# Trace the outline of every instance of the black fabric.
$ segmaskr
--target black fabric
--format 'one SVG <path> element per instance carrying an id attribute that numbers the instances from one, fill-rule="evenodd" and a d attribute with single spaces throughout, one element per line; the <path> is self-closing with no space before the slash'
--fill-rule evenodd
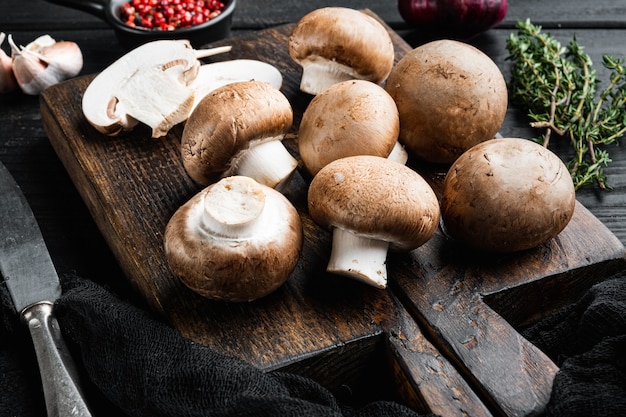
<path id="1" fill-rule="evenodd" d="M 580 301 L 563 309 L 529 329 L 523 334 L 531 341 L 553 359 L 560 368 L 555 378 L 551 398 L 545 414 L 550 417 L 612 417 L 626 417 L 626 274 L 619 274 L 591 288 Z"/>
<path id="2" fill-rule="evenodd" d="M 234 358 L 226 357 L 186 339 L 133 303 L 121 299 L 100 285 L 84 280 L 64 279 L 65 293 L 56 305 L 56 312 L 74 356 L 86 378 L 85 387 L 96 416 L 303 416 L 389 417 L 418 416 L 397 403 L 377 401 L 356 409 L 341 404 L 329 391 L 309 379 L 281 372 L 264 373 Z M 548 416 L 626 416 L 626 275 L 618 275 L 595 286 L 577 303 L 568 307 L 526 331 L 525 336 L 552 357 L 561 368 L 554 381 L 554 388 L 547 412 Z M 12 311 L 5 288 L 0 291 L 2 306 L 0 338 L 0 416 L 44 416 L 45 412 L 37 368 L 29 336 Z"/>
<path id="3" fill-rule="evenodd" d="M 340 404 L 330 392 L 312 380 L 291 374 L 278 372 L 263 372 L 239 360 L 225 356 L 182 337 L 177 331 L 150 316 L 146 311 L 121 300 L 102 287 L 88 281 L 70 280 L 63 296 L 55 305 L 56 314 L 69 345 L 74 347 L 73 355 L 83 367 L 82 374 L 88 375 L 87 398 L 98 397 L 93 412 L 99 416 L 124 415 L 136 417 L 255 416 L 344 417 L 417 417 L 416 413 L 396 403 L 383 401 L 373 402 L 357 409 Z M 13 398 L 1 397 L 3 409 L 8 411 L 7 416 L 43 415 L 39 404 L 40 414 L 34 414 L 28 409 L 33 405 L 23 400 L 30 395 L 41 395 L 26 378 L 21 378 L 18 390 L 27 393 Z M 10 357 L 3 355 L 2 372 L 11 361 Z M 8 376 L 3 384 L 11 383 Z"/>

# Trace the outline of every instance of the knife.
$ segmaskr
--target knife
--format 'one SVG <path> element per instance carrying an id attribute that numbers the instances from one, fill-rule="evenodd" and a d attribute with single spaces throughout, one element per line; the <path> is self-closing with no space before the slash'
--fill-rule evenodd
<path id="1" fill-rule="evenodd" d="M 0 163 L 0 273 L 4 279 L 16 309 L 29 329 L 35 349 L 41 377 L 48 417 L 91 416 L 78 384 L 78 374 L 62 335 L 53 311 L 53 302 L 62 295 L 59 278 L 52 262 L 37 222 L 25 197 L 4 164 Z"/>

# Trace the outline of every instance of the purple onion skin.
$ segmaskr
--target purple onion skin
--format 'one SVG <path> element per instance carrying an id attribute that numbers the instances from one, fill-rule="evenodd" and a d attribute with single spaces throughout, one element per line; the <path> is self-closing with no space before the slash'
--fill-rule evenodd
<path id="1" fill-rule="evenodd" d="M 504 19 L 508 8 L 508 0 L 398 0 L 398 9 L 403 19 L 415 28 L 433 35 L 437 35 L 467 39 L 475 36 L 488 30 Z"/>

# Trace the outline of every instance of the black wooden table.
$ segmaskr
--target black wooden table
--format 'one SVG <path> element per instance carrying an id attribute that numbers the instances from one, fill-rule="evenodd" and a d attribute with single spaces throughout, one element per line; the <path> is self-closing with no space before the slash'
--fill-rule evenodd
<path id="1" fill-rule="evenodd" d="M 38 220 L 59 274 L 72 273 L 116 288 L 132 297 L 133 292 L 64 168 L 51 146 L 42 125 L 38 98 L 16 93 L 0 96 L 0 161 L 5 164 L 25 193 Z M 499 26 L 470 41 L 491 56 L 509 80 L 510 75 L 505 44 L 507 38 L 514 30 L 516 20 L 529 18 L 566 44 L 574 35 L 594 61 L 600 79 L 607 80 L 607 72 L 600 66 L 602 54 L 626 55 L 626 3 L 609 0 L 560 2 L 556 0 L 511 0 L 507 17 Z M 71 40 L 78 43 L 84 55 L 85 63 L 81 75 L 96 73 L 124 53 L 111 28 L 91 15 L 51 4 L 41 0 L 1 0 L 0 5 L 0 31 L 12 34 L 17 43 L 26 44 L 45 32 L 58 40 Z M 331 5 L 370 9 L 394 29 L 412 46 L 418 46 L 425 39 L 404 23 L 399 15 L 395 1 L 296 1 L 240 0 L 233 21 L 232 36 L 296 21 L 307 12 L 320 7 Z M 610 149 L 613 161 L 605 171 L 612 189 L 603 192 L 593 186 L 578 190 L 577 198 L 626 245 L 626 151 L 622 145 Z M 528 122 L 523 112 L 511 107 L 501 132 L 505 136 L 529 137 L 535 133 L 527 127 Z M 568 146 L 556 143 L 553 148 L 559 155 L 567 156 Z M 138 296 L 135 301 L 140 305 L 142 301 Z M 6 43 L 1 47 L 8 52 Z"/>

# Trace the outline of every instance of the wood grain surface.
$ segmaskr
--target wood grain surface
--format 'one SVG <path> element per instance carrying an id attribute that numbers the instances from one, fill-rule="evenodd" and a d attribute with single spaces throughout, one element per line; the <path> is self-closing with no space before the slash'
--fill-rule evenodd
<path id="1" fill-rule="evenodd" d="M 430 242 L 409 254 L 391 254 L 389 260 L 391 288 L 383 291 L 325 273 L 331 234 L 315 225 L 306 212 L 306 180 L 297 174 L 285 193 L 301 214 L 306 241 L 297 267 L 289 281 L 274 294 L 252 303 L 232 304 L 208 301 L 188 290 L 170 273 L 162 249 L 163 230 L 173 211 L 200 189 L 186 175 L 179 157 L 180 125 L 165 138 L 153 141 L 142 128 L 120 137 L 110 138 L 98 134 L 83 118 L 79 103 L 92 75 L 75 79 L 47 90 L 41 97 L 42 122 L 51 143 L 129 281 L 156 312 L 190 338 L 268 370 L 285 368 L 314 378 L 328 386 L 338 388 L 342 381 L 357 381 L 375 357 L 383 356 L 389 365 L 385 372 L 403 401 L 418 408 L 450 416 L 473 410 L 472 415 L 527 415 L 539 412 L 547 401 L 556 367 L 545 355 L 520 336 L 518 330 L 560 306 L 572 301 L 594 282 L 624 266 L 624 248 L 620 240 L 579 202 L 573 221 L 556 239 L 541 247 L 517 255 L 482 257 L 468 252 L 438 232 Z M 256 58 L 276 64 L 285 78 L 283 91 L 292 104 L 295 115 L 294 132 L 310 97 L 298 92 L 300 69 L 288 58 L 287 41 L 290 24 L 221 42 L 233 45 L 233 52 L 215 59 Z M 434 167 L 418 168 L 438 191 L 443 174 Z M 412 47 L 392 32 L 398 60 Z M 285 142 L 292 153 L 298 157 L 295 140 Z"/>

